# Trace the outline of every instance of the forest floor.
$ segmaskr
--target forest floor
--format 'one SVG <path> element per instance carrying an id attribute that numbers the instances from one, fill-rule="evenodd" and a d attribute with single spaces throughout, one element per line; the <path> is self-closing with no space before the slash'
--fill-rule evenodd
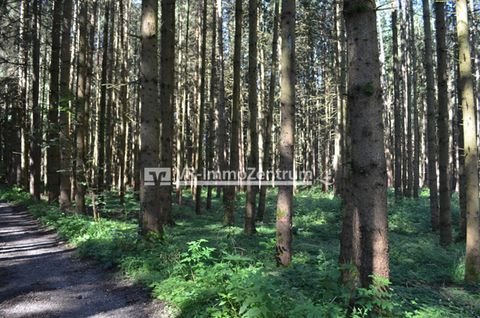
<path id="1" fill-rule="evenodd" d="M 100 219 L 60 212 L 56 206 L 34 201 L 25 193 L 18 189 L 0 188 L 0 199 L 29 207 L 29 211 L 43 225 L 58 232 L 59 237 L 76 248 L 75 255 L 61 247 L 62 252 L 46 256 L 44 262 L 55 262 L 42 271 L 34 266 L 44 266 L 29 254 L 29 245 L 19 241 L 15 254 L 19 256 L 27 254 L 28 258 L 15 261 L 7 260 L 11 266 L 18 266 L 30 279 L 20 281 L 27 285 L 21 295 L 14 297 L 16 285 L 3 286 L 0 277 L 0 298 L 12 298 L 0 307 L 0 316 L 7 310 L 29 307 L 15 305 L 38 297 L 37 310 L 44 310 L 44 301 L 49 293 L 60 300 L 57 310 L 71 310 L 75 313 L 89 301 L 101 303 L 109 289 L 115 290 L 110 281 L 99 278 L 115 269 L 122 276 L 148 287 L 152 297 L 167 302 L 167 307 L 160 303 L 153 307 L 177 317 L 248 317 L 261 318 L 342 317 L 473 318 L 480 318 L 480 286 L 467 286 L 463 284 L 465 243 L 457 241 L 446 249 L 438 245 L 438 233 L 431 233 L 428 191 L 423 191 L 418 199 L 405 199 L 395 202 L 393 193 L 389 192 L 388 202 L 389 230 L 390 282 L 380 281 L 381 286 L 388 284 L 389 288 L 356 289 L 342 286 L 339 282 L 338 256 L 342 214 L 340 201 L 330 193 L 324 193 L 317 188 L 300 190 L 295 194 L 294 236 L 293 243 L 294 255 L 292 265 L 287 268 L 277 268 L 274 257 L 275 245 L 275 213 L 276 189 L 267 193 L 267 211 L 265 221 L 257 223 L 257 232 L 253 237 L 243 234 L 244 193 L 238 195 L 235 226 L 223 227 L 223 201 L 214 195 L 212 208 L 196 216 L 190 192 L 184 191 L 184 205 L 174 204 L 172 211 L 177 225 L 166 228 L 163 239 L 153 235 L 144 238 L 138 234 L 138 215 L 139 205 L 133 193 L 128 193 L 122 204 L 116 193 L 105 193 L 96 199 L 102 214 Z M 120 288 L 118 298 L 97 307 L 87 306 L 93 315 L 128 312 L 137 313 L 151 308 L 144 293 L 133 287 Z M 25 223 L 21 231 L 28 235 L 31 220 L 23 213 L 1 208 L 0 220 L 11 224 L 0 224 L 1 231 L 16 231 L 14 222 Z M 45 248 L 42 244 L 53 244 L 55 236 L 50 240 L 48 236 L 33 234 L 35 251 L 57 251 L 55 246 Z M 458 197 L 455 193 L 452 197 L 452 207 L 454 238 L 458 227 Z M 34 283 L 41 278 L 49 281 L 43 293 Z M 79 256 L 94 260 L 96 267 L 75 260 Z M 352 295 L 356 300 L 356 308 L 348 314 L 348 304 Z M 76 289 L 64 296 L 62 287 Z M 58 282 L 55 277 L 66 276 L 66 283 Z M 0 263 L 0 267 L 12 272 L 16 270 Z M 4 296 L 5 287 L 10 289 L 10 296 Z M 16 282 L 14 276 L 6 282 Z M 84 275 L 86 269 L 94 274 Z M 202 193 L 204 201 L 207 193 Z"/>
<path id="2" fill-rule="evenodd" d="M 165 305 L 159 301 L 152 301 L 145 290 L 124 279 L 116 279 L 111 271 L 106 271 L 101 268 L 83 260 L 79 260 L 74 254 L 73 249 L 60 240 L 54 232 L 38 225 L 25 209 L 11 206 L 5 203 L 0 203 L 0 317 L 155 317 L 161 317 Z"/>

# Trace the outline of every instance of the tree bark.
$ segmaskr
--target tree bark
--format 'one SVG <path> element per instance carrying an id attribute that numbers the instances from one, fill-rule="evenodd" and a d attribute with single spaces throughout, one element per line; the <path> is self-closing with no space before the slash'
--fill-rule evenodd
<path id="1" fill-rule="evenodd" d="M 421 151 L 420 144 L 421 146 L 419 120 L 419 105 L 421 105 L 418 100 L 417 85 L 417 53 L 415 43 L 416 38 L 415 25 L 413 0 L 409 0 L 410 36 L 410 42 L 409 40 L 411 59 L 411 79 L 412 95 L 413 117 L 413 139 L 414 137 L 412 168 L 413 168 L 412 177 L 413 178 L 412 185 L 412 194 L 414 198 L 418 198 L 419 194 L 419 181 L 420 177 L 419 173 L 420 169 L 420 153 Z"/>
<path id="2" fill-rule="evenodd" d="M 32 196 L 38 200 L 40 200 L 41 188 L 41 148 L 42 138 L 41 111 L 39 102 L 40 84 L 40 50 L 41 6 L 42 2 L 39 0 L 34 0 L 33 6 L 34 14 L 34 18 L 32 26 L 33 45 L 32 52 L 32 121 L 30 135 L 31 133 L 30 160 L 30 192 Z"/>
<path id="3" fill-rule="evenodd" d="M 211 62 L 210 87 L 210 92 L 209 96 L 210 100 L 210 104 L 208 110 L 207 147 L 207 171 L 213 171 L 213 163 L 215 152 L 215 125 L 216 123 L 218 128 L 218 116 L 215 116 L 216 106 L 216 89 L 218 80 L 217 79 L 217 59 L 216 55 L 217 35 L 217 23 L 216 0 L 213 0 L 212 5 L 212 26 Z M 213 184 L 208 186 L 207 196 L 206 209 L 211 209 L 212 203 L 212 194 Z"/>
<path id="4" fill-rule="evenodd" d="M 295 94 L 296 72 L 295 47 L 295 30 L 296 8 L 295 0 L 282 0 L 280 30 L 281 41 L 280 62 L 280 108 L 281 123 L 279 145 L 280 158 L 279 163 L 279 170 L 283 173 L 287 173 L 288 177 L 281 181 L 293 181 L 295 132 Z M 287 266 L 291 263 L 292 255 L 292 228 L 293 206 L 293 185 L 280 185 L 278 191 L 277 205 L 276 212 L 276 259 L 278 265 Z"/>
<path id="5" fill-rule="evenodd" d="M 201 56 L 200 75 L 200 99 L 198 117 L 197 140 L 196 172 L 200 174 L 203 170 L 204 164 L 203 154 L 204 144 L 204 115 L 206 96 L 206 66 L 207 68 L 206 58 L 207 25 L 207 0 L 203 0 L 202 13 L 202 24 L 201 47 L 200 52 Z M 195 210 L 196 214 L 201 214 L 201 197 L 202 187 L 197 185 L 195 191 Z M 201 177 L 197 175 L 197 180 L 201 181 Z"/>
<path id="6" fill-rule="evenodd" d="M 226 121 L 225 89 L 225 69 L 224 56 L 223 33 L 223 23 L 222 0 L 216 0 L 217 2 L 216 8 L 217 12 L 217 31 L 218 53 L 218 67 L 219 71 L 218 86 L 218 97 L 216 105 L 217 109 L 216 111 L 217 131 L 216 142 L 218 167 L 220 171 L 226 171 L 228 167 L 228 163 L 226 159 L 225 149 L 225 145 L 227 138 L 227 133 L 225 121 Z M 225 192 L 225 188 L 222 186 L 223 192 Z"/>
<path id="7" fill-rule="evenodd" d="M 446 36 L 445 13 L 445 3 L 441 2 L 435 2 L 435 21 L 437 49 L 437 81 L 438 103 L 438 126 L 439 148 L 439 183 L 440 233 L 440 245 L 447 246 L 452 243 L 452 233 L 449 182 L 450 175 L 449 162 L 449 123 L 448 100 L 447 73 L 447 59 Z"/>
<path id="8" fill-rule="evenodd" d="M 173 161 L 174 113 L 174 98 L 175 48 L 175 0 L 162 0 L 161 4 L 162 16 L 162 22 L 160 30 L 161 34 L 161 49 L 160 68 L 162 72 L 162 76 L 160 80 L 160 96 L 161 118 L 161 144 L 160 161 L 161 167 L 169 169 L 171 177 L 172 173 Z M 160 186 L 159 201 L 160 215 L 163 217 L 162 224 L 174 224 L 171 211 L 172 201 L 171 193 L 172 189 L 171 179 L 170 184 Z"/>
<path id="9" fill-rule="evenodd" d="M 277 84 L 278 56 L 279 16 L 280 9 L 279 0 L 274 0 L 273 36 L 272 40 L 271 63 L 270 79 L 267 105 L 264 116 L 265 120 L 265 136 L 263 148 L 264 148 L 263 171 L 265 172 L 271 170 L 272 166 L 272 157 L 275 153 L 271 154 L 272 142 L 272 129 L 275 98 L 275 89 Z M 259 221 L 263 221 L 265 216 L 267 187 L 263 185 L 260 190 L 258 208 L 257 218 Z"/>
<path id="10" fill-rule="evenodd" d="M 110 21 L 110 6 L 111 8 L 110 0 L 105 0 L 105 12 L 103 30 L 103 41 L 101 71 L 100 96 L 99 107 L 97 117 L 97 134 L 96 139 L 97 153 L 95 182 L 95 186 L 97 193 L 101 193 L 103 191 L 105 184 L 105 132 L 106 128 L 105 123 L 107 103 L 107 80 L 109 64 L 109 39 L 110 31 L 109 33 Z"/>
<path id="11" fill-rule="evenodd" d="M 140 67 L 141 95 L 141 106 L 140 115 L 141 121 L 140 132 L 141 146 L 139 156 L 140 180 L 141 224 L 142 230 L 144 234 L 150 232 L 163 232 L 163 227 L 161 211 L 161 207 L 159 203 L 159 187 L 157 184 L 153 185 L 145 185 L 145 178 L 150 176 L 145 176 L 145 168 L 154 168 L 159 167 L 159 163 L 160 111 L 158 107 L 158 96 L 157 81 L 158 71 L 157 40 L 158 0 L 142 0 L 142 7 L 141 36 L 141 63 Z"/>
<path id="12" fill-rule="evenodd" d="M 71 43 L 71 36 L 73 0 L 64 0 L 63 9 L 62 38 L 60 80 L 60 113 L 59 122 L 60 160 L 61 169 L 60 176 L 60 193 L 59 202 L 61 211 L 69 208 L 71 204 L 70 202 L 71 188 L 70 178 L 71 166 L 71 144 L 69 130 L 69 120 L 70 104 L 72 95 L 69 89 L 70 85 Z"/>
<path id="13" fill-rule="evenodd" d="M 257 88 L 257 80 L 258 76 L 257 71 L 257 21 L 258 19 L 257 14 L 258 0 L 249 0 L 249 55 L 248 78 L 248 97 L 249 119 L 248 129 L 249 135 L 248 156 L 248 165 L 247 174 L 250 174 L 249 169 L 253 169 L 255 175 L 258 173 L 258 142 L 257 115 L 258 111 Z M 246 234 L 251 235 L 256 232 L 255 224 L 256 204 L 256 198 L 259 186 L 248 183 L 247 188 L 246 201 L 244 230 Z"/>
<path id="14" fill-rule="evenodd" d="M 476 130 L 476 110 L 474 98 L 474 91 L 470 50 L 468 13 L 466 0 L 457 0 L 456 4 L 457 26 L 457 31 L 459 50 L 459 89 L 461 93 L 461 103 L 463 114 L 464 148 L 465 159 L 466 197 L 466 211 L 467 215 L 466 238 L 465 275 L 465 283 L 478 283 L 480 280 L 480 240 L 479 199 L 478 195 L 479 191 L 478 178 L 478 154 Z"/>
<path id="15" fill-rule="evenodd" d="M 75 173 L 75 194 L 76 212 L 79 214 L 86 214 L 85 203 L 86 181 L 86 167 L 85 163 L 86 155 L 86 120 L 85 115 L 86 104 L 89 102 L 87 92 L 87 86 L 89 82 L 87 50 L 88 42 L 88 34 L 87 30 L 88 26 L 88 2 L 86 0 L 80 4 L 79 21 L 80 30 L 79 41 L 78 70 L 78 82 L 76 116 L 76 158 L 75 162 L 76 166 Z"/>
<path id="16" fill-rule="evenodd" d="M 360 277 L 362 286 L 367 287 L 372 283 L 372 274 L 389 278 L 389 268 L 387 226 L 386 169 L 384 149 L 384 138 L 382 113 L 383 109 L 381 92 L 379 56 L 377 38 L 375 2 L 370 0 L 355 1 L 351 0 L 344 0 L 345 23 L 347 32 L 348 54 L 349 67 L 348 72 L 348 106 L 352 148 L 351 161 L 352 172 L 351 193 L 353 206 L 357 208 L 360 222 L 360 236 L 361 258 Z"/>
<path id="17" fill-rule="evenodd" d="M 402 197 L 402 137 L 403 133 L 402 128 L 402 116 L 400 96 L 400 76 L 401 72 L 400 67 L 398 41 L 398 9 L 395 7 L 392 12 L 392 34 L 393 56 L 393 72 L 394 80 L 393 78 L 394 92 L 394 143 L 394 179 L 395 199 L 398 200 Z"/>
<path id="18" fill-rule="evenodd" d="M 120 170 L 119 175 L 119 192 L 121 201 L 123 202 L 126 190 L 126 182 L 128 154 L 129 153 L 127 145 L 128 135 L 128 114 L 129 108 L 128 91 L 129 73 L 128 69 L 129 53 L 130 46 L 129 45 L 128 35 L 130 0 L 122 0 L 119 2 L 120 10 L 120 21 L 119 25 L 121 29 L 120 40 L 120 61 L 121 65 L 120 78 L 122 85 L 119 92 L 120 96 L 119 100 L 121 105 L 120 108 L 121 123 L 119 137 L 120 140 L 119 155 Z"/>
<path id="19" fill-rule="evenodd" d="M 423 0 L 424 39 L 424 44 L 425 48 L 424 59 L 426 82 L 427 125 L 427 146 L 428 168 L 428 184 L 430 192 L 430 203 L 431 225 L 433 231 L 437 231 L 439 228 L 439 222 L 440 222 L 438 197 L 437 174 L 437 123 L 435 101 L 435 92 L 434 81 L 433 64 L 432 60 L 433 56 L 432 43 L 432 36 L 430 20 L 430 5 L 429 0 Z"/>
<path id="20" fill-rule="evenodd" d="M 52 39 L 51 46 L 50 81 L 49 104 L 48 116 L 49 126 L 47 132 L 47 141 L 50 145 L 47 149 L 47 180 L 48 198 L 49 202 L 57 201 L 59 197 L 60 175 L 59 176 L 60 162 L 59 135 L 59 129 L 58 125 L 59 121 L 59 75 L 60 53 L 60 43 L 62 19 L 62 0 L 54 0 Z"/>
<path id="21" fill-rule="evenodd" d="M 230 171 L 238 174 L 239 168 L 239 147 L 240 125 L 240 100 L 241 50 L 242 20 L 242 16 L 243 12 L 242 7 L 242 0 L 235 0 L 235 31 L 234 42 L 233 65 L 233 101 L 231 113 L 231 124 L 230 159 Z M 234 218 L 236 205 L 235 202 L 235 187 L 231 185 L 225 188 L 224 202 L 225 206 L 224 223 L 229 226 L 234 224 Z"/>

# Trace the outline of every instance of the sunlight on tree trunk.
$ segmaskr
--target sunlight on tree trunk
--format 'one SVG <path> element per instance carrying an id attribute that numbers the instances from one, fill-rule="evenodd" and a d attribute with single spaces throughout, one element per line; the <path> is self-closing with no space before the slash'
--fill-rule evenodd
<path id="1" fill-rule="evenodd" d="M 465 278 L 465 283 L 478 283 L 480 280 L 480 236 L 479 205 L 478 164 L 478 154 L 476 130 L 476 110 L 473 91 L 473 83 L 469 36 L 469 32 L 468 28 L 469 24 L 466 0 L 456 0 L 457 31 L 459 50 L 459 89 L 461 93 L 461 104 L 463 115 L 464 141 L 465 164 L 466 188 L 466 211 L 467 215 L 466 234 Z"/>
<path id="2" fill-rule="evenodd" d="M 281 47 L 280 52 L 280 102 L 281 122 L 279 142 L 279 150 L 280 154 L 279 165 L 279 170 L 283 172 L 289 172 L 293 177 L 294 160 L 295 120 L 295 77 L 296 73 L 295 60 L 295 23 L 296 7 L 295 0 L 282 0 L 280 26 Z M 291 262 L 292 256 L 292 227 L 293 205 L 293 185 L 281 185 L 278 190 L 278 194 L 276 212 L 276 254 L 277 264 L 284 266 L 288 266 Z"/>

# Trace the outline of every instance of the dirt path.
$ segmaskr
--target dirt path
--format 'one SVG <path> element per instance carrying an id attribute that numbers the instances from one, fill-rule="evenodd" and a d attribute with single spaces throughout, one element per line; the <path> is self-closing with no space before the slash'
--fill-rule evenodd
<path id="1" fill-rule="evenodd" d="M 41 228 L 28 213 L 12 207 L 5 203 L 0 203 L 0 317 L 121 317 L 166 317 L 164 303 L 150 300 L 146 291 L 125 281 L 114 280 L 112 273 L 106 272 L 94 265 L 77 259 L 73 250 L 60 241 L 56 235 Z"/>

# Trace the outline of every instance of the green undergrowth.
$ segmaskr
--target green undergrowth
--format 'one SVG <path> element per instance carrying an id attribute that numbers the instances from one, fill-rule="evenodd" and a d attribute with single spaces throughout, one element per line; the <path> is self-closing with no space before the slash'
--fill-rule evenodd
<path id="1" fill-rule="evenodd" d="M 27 206 L 32 214 L 44 224 L 56 229 L 60 235 L 76 247 L 80 255 L 93 259 L 106 268 L 117 268 L 127 276 L 150 287 L 153 296 L 167 302 L 174 317 L 405 317 L 475 317 L 480 315 L 480 288 L 462 286 L 464 244 L 457 243 L 446 249 L 439 247 L 437 235 L 431 233 L 429 226 L 428 192 L 423 192 L 418 200 L 405 199 L 396 203 L 389 192 L 389 213 L 391 278 L 390 282 L 375 278 L 376 288 L 351 290 L 339 285 L 338 252 L 341 221 L 340 202 L 331 193 L 323 193 L 317 188 L 299 191 L 295 199 L 294 234 L 294 252 L 293 265 L 284 269 L 277 267 L 274 260 L 275 236 L 273 213 L 276 195 L 275 191 L 268 192 L 266 221 L 257 225 L 257 234 L 251 238 L 243 234 L 243 195 L 239 195 L 235 227 L 222 226 L 222 201 L 214 196 L 212 209 L 196 216 L 190 196 L 186 192 L 183 206 L 174 205 L 175 226 L 167 227 L 163 239 L 152 235 L 145 238 L 138 234 L 138 203 L 131 192 L 122 204 L 114 192 L 95 198 L 101 209 L 101 219 L 96 221 L 90 217 L 61 212 L 54 206 L 34 201 L 26 194 L 18 189 L 2 188 L 0 192 L 0 199 Z M 351 311 L 346 310 L 353 292 L 357 300 L 357 306 Z M 458 217 L 458 199 L 454 197 L 452 202 L 454 222 Z"/>

